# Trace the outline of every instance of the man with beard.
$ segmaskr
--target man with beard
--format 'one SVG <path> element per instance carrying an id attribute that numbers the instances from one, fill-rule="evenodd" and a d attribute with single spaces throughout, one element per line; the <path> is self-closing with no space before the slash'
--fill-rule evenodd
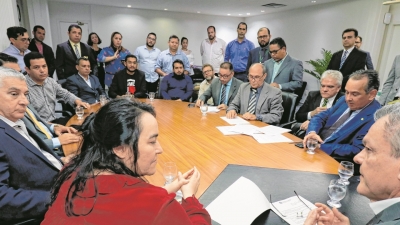
<path id="1" fill-rule="evenodd" d="M 32 33 L 34 37 L 32 41 L 30 43 L 28 49 L 33 52 L 38 52 L 44 55 L 46 63 L 48 67 L 49 75 L 52 78 L 55 70 L 55 62 L 54 53 L 51 47 L 44 43 L 43 42 L 45 38 L 46 33 L 44 27 L 40 26 L 41 25 L 36 25 L 33 29 Z"/>
<path id="2" fill-rule="evenodd" d="M 170 74 L 164 77 L 161 82 L 160 89 L 163 99 L 181 101 L 188 101 L 192 95 L 193 91 L 193 84 L 192 80 L 189 76 L 184 74 L 184 64 L 182 60 L 176 59 L 172 65 L 173 69 L 173 73 Z"/>
<path id="3" fill-rule="evenodd" d="M 114 98 L 119 97 L 124 95 L 128 92 L 133 95 L 137 98 L 146 98 L 146 83 L 145 76 L 144 72 L 137 69 L 137 57 L 134 55 L 127 55 L 125 58 L 124 64 L 126 68 L 116 73 L 112 81 L 112 83 L 108 91 L 109 97 Z"/>
<path id="4" fill-rule="evenodd" d="M 263 27 L 258 30 L 257 35 L 258 42 L 260 46 L 250 51 L 247 64 L 247 71 L 248 71 L 251 65 L 255 63 L 263 63 L 269 59 L 271 58 L 271 56 L 269 52 L 269 42 L 271 37 L 269 28 Z"/>
<path id="5" fill-rule="evenodd" d="M 155 72 L 164 77 L 173 72 L 173 64 L 174 60 L 178 59 L 182 61 L 184 64 L 184 74 L 189 74 L 190 66 L 190 64 L 188 59 L 185 53 L 178 49 L 179 45 L 179 39 L 176 35 L 172 35 L 169 37 L 169 41 L 168 43 L 169 47 L 168 49 L 161 52 L 158 57 L 157 60 L 155 68 Z"/>
<path id="6" fill-rule="evenodd" d="M 199 97 L 208 89 L 213 81 L 213 80 L 218 79 L 215 75 L 214 77 L 214 70 L 212 65 L 210 64 L 204 64 L 202 68 L 202 72 L 205 79 L 201 82 L 199 92 Z M 207 102 L 208 105 L 214 105 L 213 98 L 209 98 Z"/>
<path id="7" fill-rule="evenodd" d="M 209 64 L 214 68 L 215 74 L 216 76 L 219 71 L 220 65 L 220 64 L 224 62 L 226 43 L 225 41 L 221 39 L 216 37 L 216 30 L 214 26 L 209 26 L 207 29 L 208 36 L 209 37 L 202 41 L 200 48 L 200 52 L 202 57 L 202 64 Z"/>
<path id="8" fill-rule="evenodd" d="M 147 35 L 146 44 L 137 48 L 134 53 L 134 54 L 137 58 L 137 60 L 139 64 L 139 69 L 145 73 L 146 85 L 147 91 L 150 92 L 156 92 L 159 80 L 159 76 L 154 70 L 156 63 L 157 58 L 161 51 L 158 48 L 154 47 L 154 46 L 156 42 L 156 34 L 152 32 Z"/>

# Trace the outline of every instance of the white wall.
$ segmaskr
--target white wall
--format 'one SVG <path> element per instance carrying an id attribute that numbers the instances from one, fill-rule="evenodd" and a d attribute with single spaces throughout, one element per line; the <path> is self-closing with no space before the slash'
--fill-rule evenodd
<path id="1" fill-rule="evenodd" d="M 0 37 L 0 52 L 2 51 L 9 46 L 10 42 L 6 34 L 6 31 L 8 27 L 15 26 L 19 26 L 16 2 L 15 0 L 1 0 L 0 15 L 0 30 L 1 34 Z"/>

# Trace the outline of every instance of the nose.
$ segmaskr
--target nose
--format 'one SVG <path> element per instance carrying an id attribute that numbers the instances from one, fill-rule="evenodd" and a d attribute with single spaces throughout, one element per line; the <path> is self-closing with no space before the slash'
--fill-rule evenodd
<path id="1" fill-rule="evenodd" d="M 20 99 L 20 104 L 23 105 L 27 106 L 29 104 L 29 100 L 28 100 L 27 96 L 26 96 L 22 94 L 22 97 Z"/>
<path id="2" fill-rule="evenodd" d="M 163 153 L 163 149 L 157 140 L 156 154 L 162 154 Z"/>
<path id="3" fill-rule="evenodd" d="M 356 162 L 356 163 L 361 165 L 364 159 L 364 156 L 365 148 L 353 158 L 354 162 Z"/>

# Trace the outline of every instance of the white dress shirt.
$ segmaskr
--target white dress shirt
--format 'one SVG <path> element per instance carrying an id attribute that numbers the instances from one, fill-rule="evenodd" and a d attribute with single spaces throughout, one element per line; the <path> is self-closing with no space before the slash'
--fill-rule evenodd
<path id="1" fill-rule="evenodd" d="M 202 64 L 211 64 L 213 67 L 215 72 L 218 73 L 220 68 L 220 64 L 224 62 L 226 43 L 225 41 L 219 38 L 215 37 L 215 38 L 212 44 L 208 38 L 202 41 L 200 48 L 200 52 L 202 57 Z"/>

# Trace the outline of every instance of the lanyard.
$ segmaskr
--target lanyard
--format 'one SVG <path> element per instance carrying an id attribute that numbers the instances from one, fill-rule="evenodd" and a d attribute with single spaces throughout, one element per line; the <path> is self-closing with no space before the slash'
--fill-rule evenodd
<path id="1" fill-rule="evenodd" d="M 265 57 L 266 54 L 268 50 L 266 49 L 264 52 L 263 57 L 261 54 L 262 50 L 260 47 L 259 56 L 259 62 L 262 63 L 262 61 Z"/>

